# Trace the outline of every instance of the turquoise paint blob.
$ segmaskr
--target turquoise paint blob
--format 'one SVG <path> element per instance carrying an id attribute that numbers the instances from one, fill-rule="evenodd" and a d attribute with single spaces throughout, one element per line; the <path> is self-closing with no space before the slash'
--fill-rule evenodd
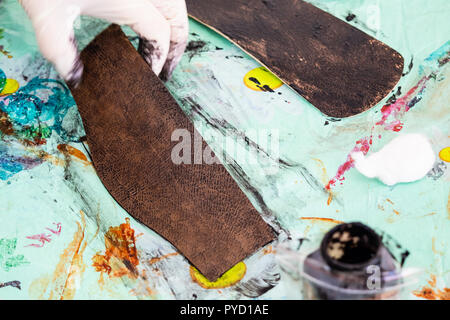
<path id="1" fill-rule="evenodd" d="M 67 132 L 62 126 L 63 120 L 70 108 L 76 105 L 74 100 L 69 90 L 63 82 L 57 80 L 35 77 L 24 86 L 14 93 L 0 100 L 0 109 L 7 114 L 9 120 L 13 126 L 14 132 L 11 136 L 12 139 L 23 140 L 34 140 L 34 138 L 45 139 L 50 137 L 54 131 L 66 142 L 74 141 L 78 139 Z M 35 155 L 18 153 L 4 137 L 0 143 L 0 180 L 7 180 L 14 175 L 24 170 L 28 170 L 39 165 L 45 161 Z M 0 88 L 3 89 L 6 81 L 5 73 L 0 68 Z"/>
<path id="2" fill-rule="evenodd" d="M 4 100 L 0 102 L 0 109 L 7 113 L 9 118 L 16 130 L 21 131 L 24 129 L 45 127 L 51 130 L 55 130 L 64 140 L 71 141 L 74 139 L 62 127 L 62 123 L 65 116 L 70 108 L 76 105 L 74 100 L 69 90 L 62 81 L 51 79 L 46 79 L 35 77 L 17 91 L 9 96 Z"/>
<path id="3" fill-rule="evenodd" d="M 4 72 L 0 69 L 0 91 L 1 93 L 4 88 L 6 84 L 6 76 Z"/>

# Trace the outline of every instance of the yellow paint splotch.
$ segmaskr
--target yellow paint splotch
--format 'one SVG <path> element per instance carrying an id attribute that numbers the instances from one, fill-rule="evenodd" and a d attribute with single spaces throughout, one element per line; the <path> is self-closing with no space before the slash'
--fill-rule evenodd
<path id="1" fill-rule="evenodd" d="M 231 286 L 237 283 L 245 276 L 246 270 L 246 266 L 244 262 L 240 262 L 234 266 L 226 272 L 214 282 L 209 281 L 206 277 L 201 274 L 194 266 L 190 266 L 190 273 L 192 280 L 202 287 L 206 289 L 217 289 L 226 288 Z"/>
<path id="2" fill-rule="evenodd" d="M 264 67 L 258 67 L 250 71 L 245 75 L 243 80 L 245 85 L 249 88 L 256 91 L 261 91 L 270 92 L 282 86 L 283 82 L 268 70 Z"/>

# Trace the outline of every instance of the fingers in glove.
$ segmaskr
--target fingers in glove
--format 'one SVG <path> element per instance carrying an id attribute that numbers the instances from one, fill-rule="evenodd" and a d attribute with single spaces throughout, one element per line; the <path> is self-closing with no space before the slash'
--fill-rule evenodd
<path id="1" fill-rule="evenodd" d="M 185 50 L 188 37 L 188 17 L 185 0 L 150 0 L 156 8 L 157 8 L 170 24 L 170 46 L 168 55 L 160 76 L 160 78 L 164 81 L 168 80 L 171 76 L 173 71 L 179 62 Z"/>
<path id="2" fill-rule="evenodd" d="M 82 9 L 84 14 L 100 18 L 116 24 L 124 24 L 129 26 L 140 36 L 141 40 L 139 49 L 144 58 L 151 67 L 155 74 L 159 75 L 166 61 L 168 55 L 170 44 L 170 24 L 154 5 L 148 0 L 96 0 L 86 4 Z"/>
<path id="3" fill-rule="evenodd" d="M 21 3 L 29 16 L 33 25 L 40 50 L 43 56 L 52 63 L 61 76 L 70 84 L 76 86 L 80 83 L 83 70 L 83 65 L 80 59 L 74 35 L 73 24 L 80 12 L 79 7 L 71 6 L 61 2 L 48 1 L 48 0 L 40 2 L 32 1 L 22 0 Z"/>

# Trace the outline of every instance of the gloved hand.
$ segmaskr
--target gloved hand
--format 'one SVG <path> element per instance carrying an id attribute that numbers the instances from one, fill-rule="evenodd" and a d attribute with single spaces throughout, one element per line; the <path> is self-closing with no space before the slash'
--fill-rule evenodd
<path id="1" fill-rule="evenodd" d="M 65 80 L 75 87 L 80 83 L 83 69 L 76 44 L 73 28 L 73 23 L 79 15 L 87 15 L 103 19 L 113 23 L 129 25 L 140 36 L 139 51 L 155 73 L 163 80 L 170 78 L 173 70 L 179 61 L 185 49 L 188 35 L 188 21 L 185 0 L 19 0 L 30 18 L 34 27 L 39 47 L 44 57 L 54 64 L 56 69 Z"/>

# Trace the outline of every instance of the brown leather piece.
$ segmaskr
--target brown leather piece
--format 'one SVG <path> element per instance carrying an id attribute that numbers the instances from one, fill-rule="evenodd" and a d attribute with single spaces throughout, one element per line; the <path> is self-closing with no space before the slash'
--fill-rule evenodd
<path id="1" fill-rule="evenodd" d="M 137 52 L 117 25 L 112 25 L 95 38 L 80 54 L 85 68 L 80 88 L 70 88 L 82 117 L 94 166 L 103 184 L 119 204 L 131 215 L 167 239 L 196 267 L 210 280 L 214 281 L 231 267 L 274 239 L 273 230 L 263 220 L 222 164 L 174 164 L 171 159 L 171 150 L 179 141 L 171 142 L 172 132 L 176 129 L 186 128 L 192 136 L 195 129 L 163 84 Z"/>
<path id="2" fill-rule="evenodd" d="M 189 14 L 195 19 L 220 32 L 266 66 L 282 80 L 310 102 L 324 114 L 331 117 L 342 118 L 358 114 L 372 107 L 389 94 L 401 77 L 403 71 L 404 59 L 398 52 L 349 24 L 306 2 L 297 0 L 186 0 Z"/>

